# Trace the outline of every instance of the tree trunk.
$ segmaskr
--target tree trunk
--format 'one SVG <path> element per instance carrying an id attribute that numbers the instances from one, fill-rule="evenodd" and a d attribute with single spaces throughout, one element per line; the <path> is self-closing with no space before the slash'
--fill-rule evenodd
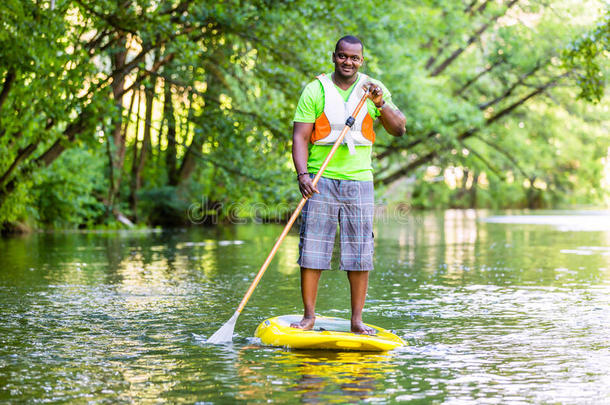
<path id="1" fill-rule="evenodd" d="M 202 154 L 202 148 L 206 141 L 206 134 L 201 131 L 195 131 L 193 138 L 182 160 L 178 174 L 178 185 L 183 186 L 197 167 L 198 160 L 201 160 Z M 218 110 L 218 106 L 216 102 L 219 98 L 223 90 L 226 90 L 218 76 L 215 80 L 209 80 L 207 90 L 204 97 L 206 101 L 205 105 L 199 117 L 206 117 Z M 188 97 L 191 101 L 188 114 L 188 121 L 201 122 L 201 119 L 194 121 L 193 113 L 192 96 Z"/>
<path id="2" fill-rule="evenodd" d="M 183 185 L 191 176 L 196 166 L 196 151 L 200 151 L 202 147 L 202 142 L 201 137 L 196 131 L 186 152 L 179 169 L 178 174 L 178 179 L 179 185 Z M 188 135 L 190 127 L 189 123 L 192 121 L 193 115 L 193 98 L 192 93 L 189 96 L 189 108 L 187 116 L 187 121 L 185 139 Z"/>
<path id="3" fill-rule="evenodd" d="M 476 208 L 477 206 L 477 198 L 478 182 L 478 178 L 479 176 L 476 171 L 474 172 L 473 173 L 473 182 L 471 187 L 469 191 L 470 191 L 470 208 Z"/>
<path id="4" fill-rule="evenodd" d="M 167 125 L 167 144 L 165 160 L 168 177 L 168 184 L 172 186 L 176 186 L 178 182 L 177 175 L 178 172 L 177 167 L 177 158 L 176 154 L 177 150 L 176 139 L 176 123 L 172 98 L 171 93 L 171 84 L 169 81 L 165 81 L 164 86 L 164 108 L 163 112 Z"/>
<path id="5" fill-rule="evenodd" d="M 128 125 L 123 129 L 122 121 L 123 109 L 123 99 L 125 83 L 125 73 L 113 77 L 112 88 L 113 96 L 117 112 L 112 121 L 111 133 L 112 143 L 108 153 L 111 177 L 108 195 L 108 208 L 109 212 L 114 212 L 114 202 L 119 199 L 119 193 L 125 154 L 125 135 Z M 113 71 L 120 72 L 124 70 L 127 53 L 126 47 L 126 40 L 124 36 L 120 41 L 121 50 L 113 54 L 112 59 L 113 67 Z M 129 116 L 126 123 L 129 124 Z M 134 97 L 132 93 L 132 102 Z"/>
<path id="6" fill-rule="evenodd" d="M 131 209 L 134 217 L 134 221 L 138 223 L 138 210 L 137 206 L 138 202 L 137 195 L 141 186 L 141 177 L 149 152 L 150 154 L 152 149 L 151 142 L 151 124 L 154 96 L 154 88 L 145 87 L 145 94 L 146 102 L 145 111 L 144 130 L 142 143 L 137 161 L 134 161 L 135 169 L 132 173 L 131 194 Z"/>
<path id="7" fill-rule="evenodd" d="M 129 201 L 133 221 L 137 223 L 137 215 L 136 211 L 137 205 L 137 189 L 136 191 L 137 183 L 138 161 L 139 139 L 140 114 L 141 106 L 141 95 L 142 93 L 140 89 L 137 93 L 138 97 L 138 105 L 136 115 L 135 135 L 134 139 L 133 148 L 131 172 L 130 190 Z M 135 98 L 135 92 L 133 97 Z"/>

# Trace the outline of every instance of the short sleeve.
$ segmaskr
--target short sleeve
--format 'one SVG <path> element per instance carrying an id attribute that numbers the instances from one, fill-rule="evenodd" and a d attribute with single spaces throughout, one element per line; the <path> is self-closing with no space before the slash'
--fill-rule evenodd
<path id="1" fill-rule="evenodd" d="M 324 110 L 324 98 L 322 85 L 318 80 L 314 80 L 307 85 L 303 91 L 297 105 L 293 120 L 294 122 L 313 123 L 321 115 Z"/>

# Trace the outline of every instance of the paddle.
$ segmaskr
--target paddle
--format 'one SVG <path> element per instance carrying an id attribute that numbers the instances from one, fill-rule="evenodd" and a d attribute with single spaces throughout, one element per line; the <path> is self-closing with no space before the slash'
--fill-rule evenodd
<path id="1" fill-rule="evenodd" d="M 307 198 L 303 197 L 299 203 L 274 246 L 252 282 L 241 302 L 232 317 L 218 330 L 207 340 L 207 343 L 217 344 L 222 343 L 231 342 L 236 321 L 263 275 L 282 242 L 300 213 L 306 202 Z M 369 89 L 365 87 L 364 94 L 350 117 L 346 120 L 346 124 L 314 178 L 312 182 L 315 187 L 327 166 L 330 160 L 342 142 L 345 136 L 355 121 L 355 118 L 359 113 L 366 100 L 369 93 Z"/>

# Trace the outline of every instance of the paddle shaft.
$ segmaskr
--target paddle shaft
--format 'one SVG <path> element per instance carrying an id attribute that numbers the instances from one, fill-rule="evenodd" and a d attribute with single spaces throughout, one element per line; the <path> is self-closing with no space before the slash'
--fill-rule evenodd
<path id="1" fill-rule="evenodd" d="M 287 234 L 298 217 L 308 198 L 303 197 L 299 203 L 272 249 L 251 284 L 238 307 L 237 312 L 241 313 L 253 292 L 273 258 Z M 345 136 L 351 127 L 347 122 L 346 124 L 314 178 L 312 182 L 315 187 L 334 154 L 341 144 Z M 369 93 L 368 88 L 355 109 L 350 118 L 355 118 L 359 113 L 365 103 Z"/>

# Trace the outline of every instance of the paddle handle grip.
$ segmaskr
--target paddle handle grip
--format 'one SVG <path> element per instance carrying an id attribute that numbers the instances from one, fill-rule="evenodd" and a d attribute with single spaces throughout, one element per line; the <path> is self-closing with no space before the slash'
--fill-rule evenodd
<path id="1" fill-rule="evenodd" d="M 308 198 L 303 197 L 297 206 L 272 249 L 255 277 L 238 307 L 237 312 L 241 313 L 253 292 L 286 236 L 302 210 Z M 333 145 L 331 149 L 314 178 L 312 182 L 315 188 L 334 154 L 341 144 L 345 136 L 350 129 L 354 119 L 359 113 L 365 103 L 369 93 L 368 87 L 362 97 L 339 136 Z"/>

